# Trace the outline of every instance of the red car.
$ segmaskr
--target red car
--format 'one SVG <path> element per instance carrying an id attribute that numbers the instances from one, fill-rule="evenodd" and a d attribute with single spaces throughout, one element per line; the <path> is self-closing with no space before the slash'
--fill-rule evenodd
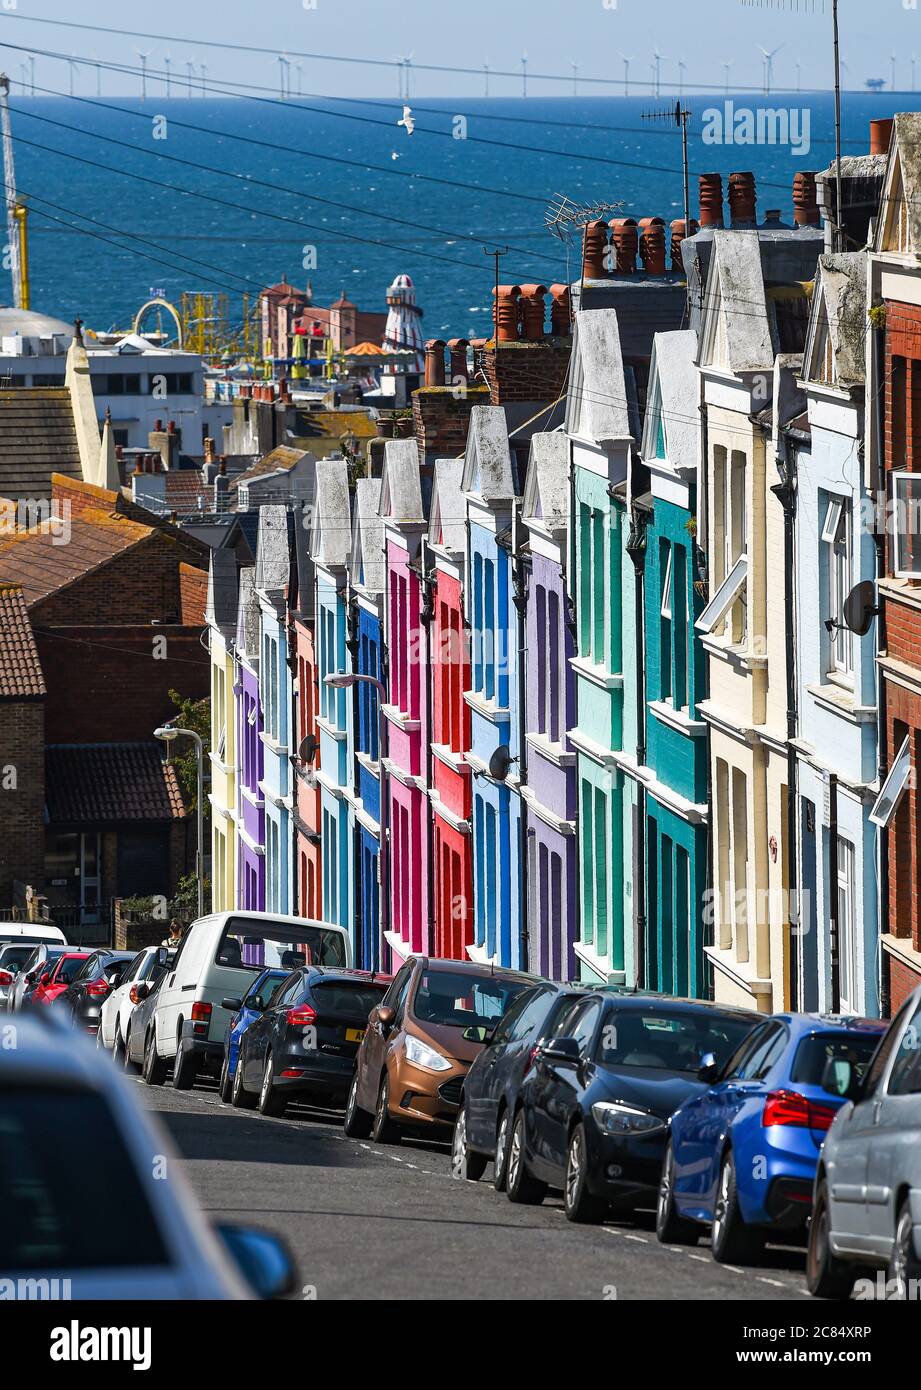
<path id="1" fill-rule="evenodd" d="M 36 1005 L 49 1005 L 67 989 L 90 954 L 90 952 L 76 952 L 65 954 L 58 958 L 51 970 L 42 974 L 37 986 L 30 996 L 30 1003 Z"/>

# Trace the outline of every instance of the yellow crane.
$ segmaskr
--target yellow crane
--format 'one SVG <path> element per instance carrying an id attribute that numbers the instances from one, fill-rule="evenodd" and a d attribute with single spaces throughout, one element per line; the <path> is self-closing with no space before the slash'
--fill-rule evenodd
<path id="1" fill-rule="evenodd" d="M 30 292 L 27 225 L 27 207 L 19 201 L 16 187 L 15 168 L 9 103 L 10 83 L 7 74 L 0 74 L 0 136 L 3 146 L 3 161 L 7 223 L 7 256 L 12 279 L 13 301 L 16 308 L 30 309 Z"/>

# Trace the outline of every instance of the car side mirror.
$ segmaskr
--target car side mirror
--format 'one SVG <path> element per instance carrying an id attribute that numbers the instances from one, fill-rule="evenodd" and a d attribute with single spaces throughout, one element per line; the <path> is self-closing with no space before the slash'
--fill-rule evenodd
<path id="1" fill-rule="evenodd" d="M 39 978 L 39 985 L 45 985 L 49 982 L 51 977 L 49 972 L 43 972 Z"/>
<path id="2" fill-rule="evenodd" d="M 229 997 L 221 1000 L 221 1007 L 233 1013 L 239 1012 L 242 1007 L 242 999 Z M 256 1007 L 256 999 L 251 1002 L 251 1007 Z"/>
<path id="3" fill-rule="evenodd" d="M 376 1012 L 378 1023 L 385 1032 L 393 1027 L 396 1017 L 396 1013 L 394 1009 L 388 1006 L 379 1006 Z"/>
<path id="4" fill-rule="evenodd" d="M 136 1005 L 141 1003 L 149 996 L 150 990 L 150 984 L 147 982 L 139 982 L 131 987 L 129 994 L 129 998 L 132 1003 Z"/>
<path id="5" fill-rule="evenodd" d="M 267 1299 L 281 1298 L 293 1292 L 296 1284 L 297 1271 L 291 1252 L 284 1241 L 272 1233 L 256 1228 L 235 1225 L 219 1224 L 216 1229 L 228 1252 L 244 1278 L 259 1298 Z"/>
<path id="6" fill-rule="evenodd" d="M 703 1055 L 701 1059 L 697 1074 L 700 1081 L 708 1085 L 712 1084 L 717 1080 L 719 1073 L 719 1068 L 715 1056 L 711 1051 Z"/>
<path id="7" fill-rule="evenodd" d="M 468 1041 L 488 1045 L 492 1040 L 496 1030 L 497 1024 L 489 1025 L 479 1024 L 469 1026 L 463 1030 L 462 1037 Z"/>
<path id="8" fill-rule="evenodd" d="M 545 1046 L 542 1051 L 544 1057 L 551 1060 L 576 1065 L 581 1059 L 581 1051 L 578 1041 L 572 1037 L 562 1037 L 554 1039 Z"/>
<path id="9" fill-rule="evenodd" d="M 834 1096 L 853 1101 L 858 1098 L 862 1085 L 862 1080 L 853 1064 L 845 1059 L 829 1058 L 825 1065 L 821 1081 L 822 1089 Z"/>

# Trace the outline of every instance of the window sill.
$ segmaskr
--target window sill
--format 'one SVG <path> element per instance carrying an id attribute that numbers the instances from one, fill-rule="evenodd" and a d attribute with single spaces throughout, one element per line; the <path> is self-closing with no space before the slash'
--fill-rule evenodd
<path id="1" fill-rule="evenodd" d="M 830 681 L 819 685 L 806 685 L 806 691 L 819 705 L 855 723 L 864 723 L 875 721 L 877 717 L 876 706 L 862 706 L 857 703 L 854 690 L 836 681 Z"/>
<path id="2" fill-rule="evenodd" d="M 768 661 L 767 654 L 761 655 L 756 655 L 750 651 L 747 639 L 744 643 L 734 644 L 718 638 L 701 636 L 699 640 L 702 648 L 710 654 L 727 662 L 748 670 L 752 670 L 765 667 Z"/>
<path id="3" fill-rule="evenodd" d="M 413 718 L 393 704 L 383 704 L 380 710 L 388 722 L 406 733 L 419 731 L 421 724 L 419 718 Z"/>
<path id="4" fill-rule="evenodd" d="M 576 755 L 566 750 L 562 742 L 550 740 L 546 735 L 534 732 L 526 734 L 526 741 L 529 747 L 545 759 L 561 769 L 573 766 L 576 761 Z"/>
<path id="5" fill-rule="evenodd" d="M 433 756 L 440 762 L 458 775 L 466 775 L 470 773 L 470 768 L 464 752 L 455 752 L 446 745 L 433 742 L 430 746 Z"/>
<path id="6" fill-rule="evenodd" d="M 473 691 L 465 691 L 464 700 L 470 708 L 482 717 L 494 723 L 506 722 L 510 717 L 510 711 L 508 707 L 499 705 L 496 700 L 487 698 Z"/>
<path id="7" fill-rule="evenodd" d="M 317 728 L 331 738 L 339 742 L 344 741 L 347 737 L 347 730 L 338 728 L 323 717 L 317 717 L 316 722 Z"/>
<path id="8" fill-rule="evenodd" d="M 705 722 L 698 719 L 692 719 L 686 712 L 684 708 L 676 708 L 668 701 L 648 701 L 648 710 L 661 722 L 690 737 L 697 737 L 705 735 L 707 726 Z"/>
<path id="9" fill-rule="evenodd" d="M 378 761 L 371 758 L 368 754 L 361 752 L 356 752 L 355 756 L 358 763 L 363 770 L 373 777 L 379 780 L 380 776 L 380 766 Z"/>
<path id="10" fill-rule="evenodd" d="M 577 674 L 602 689 L 610 691 L 623 688 L 623 673 L 611 673 L 604 664 L 596 663 L 574 656 L 570 661 L 571 669 Z"/>

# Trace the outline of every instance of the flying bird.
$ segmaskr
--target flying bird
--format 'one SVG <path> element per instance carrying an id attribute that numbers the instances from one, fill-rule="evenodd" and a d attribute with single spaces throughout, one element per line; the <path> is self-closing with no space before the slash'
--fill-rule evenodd
<path id="1" fill-rule="evenodd" d="M 405 128 L 408 136 L 412 135 L 414 131 L 416 123 L 410 105 L 404 105 L 402 118 L 396 124 Z"/>

